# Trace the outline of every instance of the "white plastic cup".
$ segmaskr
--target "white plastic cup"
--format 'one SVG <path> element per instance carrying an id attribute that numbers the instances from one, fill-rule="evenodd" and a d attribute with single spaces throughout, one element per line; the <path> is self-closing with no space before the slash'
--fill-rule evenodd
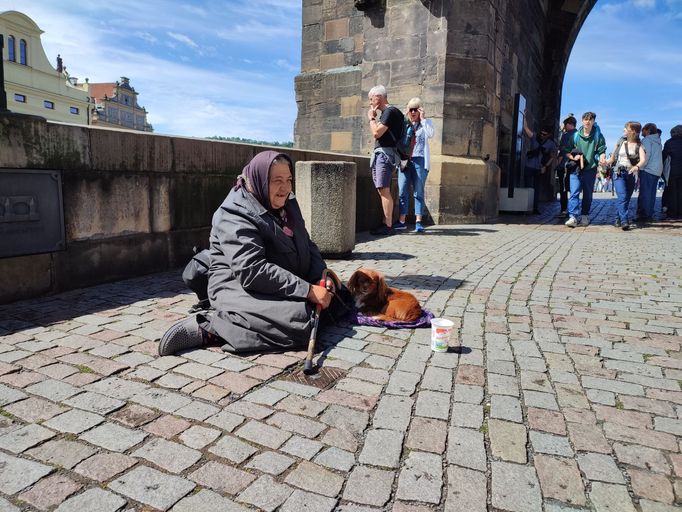
<path id="1" fill-rule="evenodd" d="M 454 326 L 453 322 L 444 318 L 433 318 L 431 321 L 431 347 L 434 352 L 448 352 L 449 342 Z"/>

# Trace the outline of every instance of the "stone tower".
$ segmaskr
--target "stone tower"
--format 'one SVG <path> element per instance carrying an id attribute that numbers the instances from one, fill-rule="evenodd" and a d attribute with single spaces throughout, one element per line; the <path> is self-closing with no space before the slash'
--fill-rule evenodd
<path id="1" fill-rule="evenodd" d="M 303 0 L 303 33 L 301 73 L 296 79 L 297 118 L 295 128 L 295 145 L 299 148 L 369 155 L 373 143 L 367 123 L 367 93 L 373 85 L 382 84 L 388 88 L 389 102 L 403 110 L 410 97 L 419 96 L 423 99 L 427 116 L 433 119 L 437 134 L 431 140 L 432 162 L 426 189 L 427 206 L 434 222 L 481 222 L 497 216 L 500 179 L 505 180 L 511 146 L 515 94 L 520 93 L 525 97 L 533 120 L 554 123 L 558 121 L 564 72 L 573 43 L 583 22 L 596 0 L 357 0 Z"/>

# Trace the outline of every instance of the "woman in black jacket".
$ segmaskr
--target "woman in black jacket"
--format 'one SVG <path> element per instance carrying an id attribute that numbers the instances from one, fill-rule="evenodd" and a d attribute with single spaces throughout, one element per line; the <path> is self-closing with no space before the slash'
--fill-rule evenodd
<path id="1" fill-rule="evenodd" d="M 666 141 L 663 148 L 663 162 L 670 156 L 670 174 L 667 181 L 666 188 L 666 197 L 665 204 L 667 207 L 667 217 L 673 219 L 678 219 L 682 218 L 682 125 L 677 125 L 670 130 L 671 138 Z"/>

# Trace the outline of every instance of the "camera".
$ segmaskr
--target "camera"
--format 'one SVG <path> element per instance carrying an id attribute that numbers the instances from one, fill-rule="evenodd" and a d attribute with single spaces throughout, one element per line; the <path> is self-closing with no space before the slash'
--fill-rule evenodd
<path id="1" fill-rule="evenodd" d="M 619 176 L 626 174 L 627 174 L 628 170 L 625 166 L 618 166 L 616 170 L 616 175 Z"/>

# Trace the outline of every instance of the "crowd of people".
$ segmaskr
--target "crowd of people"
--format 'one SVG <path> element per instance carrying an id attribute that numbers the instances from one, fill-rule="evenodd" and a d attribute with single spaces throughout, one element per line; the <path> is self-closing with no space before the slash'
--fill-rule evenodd
<path id="1" fill-rule="evenodd" d="M 589 225 L 593 192 L 614 191 L 616 195 L 617 213 L 614 225 L 628 231 L 635 220 L 641 227 L 654 219 L 657 192 L 663 182 L 662 214 L 671 219 L 682 219 L 682 125 L 675 126 L 670 133 L 671 137 L 663 146 L 661 140 L 662 131 L 653 123 L 641 124 L 635 121 L 625 123 L 622 137 L 617 141 L 608 157 L 606 141 L 596 121 L 596 113 L 584 112 L 579 129 L 576 117 L 569 115 L 563 122 L 558 147 L 551 138 L 551 127 L 545 127 L 536 135 L 529 127 L 524 115 L 524 131 L 529 140 L 524 174 L 525 186 L 534 188 L 534 213 L 538 213 L 538 176 L 554 168 L 558 185 L 561 215 L 567 218 L 565 225 L 569 227 Z M 631 218 L 628 212 L 632 195 L 638 189 L 636 218 Z"/>

